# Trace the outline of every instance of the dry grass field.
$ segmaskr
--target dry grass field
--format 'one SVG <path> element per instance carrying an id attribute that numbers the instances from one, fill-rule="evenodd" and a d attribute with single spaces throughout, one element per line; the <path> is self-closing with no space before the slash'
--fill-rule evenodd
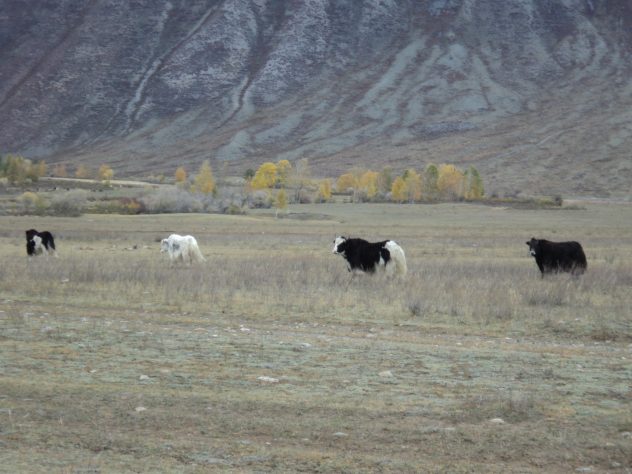
<path id="1" fill-rule="evenodd" d="M 520 210 L 462 204 L 418 205 L 334 204 L 291 206 L 289 216 L 276 220 L 269 211 L 242 216 L 202 215 L 85 216 L 78 218 L 0 216 L 0 472 L 127 473 L 131 472 L 553 472 L 632 472 L 632 205 L 586 204 L 582 210 Z M 351 280 L 344 261 L 330 252 L 336 234 L 398 240 L 407 253 L 409 273 L 403 282 L 365 276 Z M 524 242 L 531 237 L 581 241 L 588 257 L 588 272 L 581 278 L 560 275 L 541 278 Z M 208 261 L 192 267 L 170 266 L 157 241 L 172 232 L 195 235 Z M 26 258 L 23 231 L 31 227 L 56 234 L 59 258 Z"/>

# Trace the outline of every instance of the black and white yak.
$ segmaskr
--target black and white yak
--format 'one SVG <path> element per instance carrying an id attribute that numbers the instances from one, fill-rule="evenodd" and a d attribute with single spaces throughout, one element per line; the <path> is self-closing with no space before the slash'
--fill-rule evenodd
<path id="1" fill-rule="evenodd" d="M 355 273 L 374 273 L 378 270 L 383 269 L 388 276 L 395 274 L 403 277 L 407 272 L 407 268 L 404 250 L 395 242 L 391 240 L 372 243 L 359 238 L 350 238 L 339 236 L 334 240 L 333 253 L 343 256 L 347 262 L 349 271 Z"/>
<path id="2" fill-rule="evenodd" d="M 44 253 L 56 256 L 56 250 L 53 235 L 48 231 L 39 232 L 34 229 L 25 230 L 26 238 L 26 245 L 27 255 L 30 256 L 38 255 Z"/>

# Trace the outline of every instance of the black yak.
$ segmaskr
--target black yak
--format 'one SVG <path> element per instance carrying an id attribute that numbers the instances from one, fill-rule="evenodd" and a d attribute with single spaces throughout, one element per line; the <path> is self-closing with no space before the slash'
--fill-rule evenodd
<path id="1" fill-rule="evenodd" d="M 546 273 L 568 272 L 574 275 L 579 275 L 585 273 L 587 266 L 587 260 L 581 245 L 577 242 L 573 241 L 563 242 L 554 242 L 542 239 L 531 238 L 531 240 L 526 242 L 529 247 L 529 254 L 534 257 L 542 276 Z"/>

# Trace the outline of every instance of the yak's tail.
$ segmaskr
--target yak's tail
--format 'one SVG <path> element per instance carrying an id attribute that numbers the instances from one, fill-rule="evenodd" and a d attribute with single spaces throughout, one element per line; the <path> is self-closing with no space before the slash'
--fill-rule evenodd
<path id="1" fill-rule="evenodd" d="M 56 257 L 58 257 L 57 250 L 56 252 L 55 242 L 53 237 L 51 233 L 49 241 L 49 247 L 50 247 L 48 251 L 51 254 Z"/>
<path id="2" fill-rule="evenodd" d="M 397 272 L 401 277 L 405 276 L 407 272 L 407 268 L 406 259 L 404 251 L 396 242 L 392 241 L 388 241 L 385 246 L 390 253 L 391 257 L 394 262 L 396 266 Z"/>
<path id="3" fill-rule="evenodd" d="M 191 261 L 202 262 L 206 261 L 205 257 L 202 254 L 197 244 L 198 243 L 194 241 L 190 246 L 189 250 L 190 254 Z"/>

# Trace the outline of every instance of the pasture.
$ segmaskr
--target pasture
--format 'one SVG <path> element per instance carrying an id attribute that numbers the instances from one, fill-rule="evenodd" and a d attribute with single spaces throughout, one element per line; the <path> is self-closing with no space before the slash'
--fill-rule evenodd
<path id="1" fill-rule="evenodd" d="M 520 210 L 463 204 L 418 205 L 332 204 L 291 206 L 289 216 L 277 220 L 269 211 L 240 216 L 212 215 L 87 215 L 77 218 L 0 216 L 0 471 L 7 472 L 370 472 L 631 472 L 632 463 L 632 205 L 585 204 L 585 210 Z M 350 277 L 343 259 L 332 253 L 332 239 L 339 234 L 375 240 L 394 239 L 405 249 L 409 273 L 401 283 L 378 277 Z M 588 272 L 578 279 L 566 274 L 542 278 L 524 243 L 533 236 L 553 240 L 579 240 L 588 258 Z M 172 233 L 195 235 L 206 261 L 189 266 L 171 265 L 160 249 L 160 240 Z M 59 257 L 26 258 L 24 230 L 32 227 L 54 233 Z"/>

